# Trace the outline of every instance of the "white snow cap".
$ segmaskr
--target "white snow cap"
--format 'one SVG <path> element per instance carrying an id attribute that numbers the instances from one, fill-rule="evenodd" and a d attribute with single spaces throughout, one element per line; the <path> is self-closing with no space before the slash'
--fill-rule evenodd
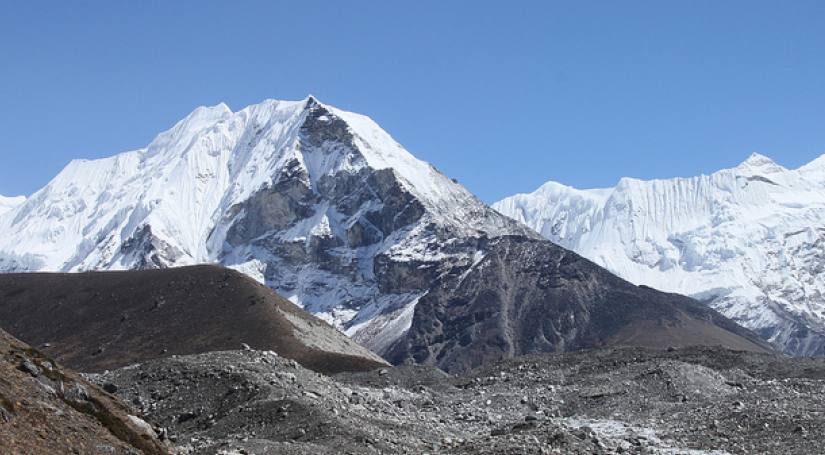
<path id="1" fill-rule="evenodd" d="M 483 204 L 464 188 L 442 174 L 429 164 L 414 157 L 368 117 L 323 104 L 311 95 L 299 101 L 266 100 L 234 112 L 224 103 L 208 107 L 198 107 L 168 130 L 159 134 L 147 147 L 101 159 L 72 161 L 49 183 L 30 197 L 28 205 L 19 198 L 2 205 L 0 223 L 0 269 L 13 263 L 30 270 L 75 270 L 129 267 L 118 254 L 120 246 L 148 225 L 154 238 L 166 243 L 168 251 L 175 251 L 178 265 L 213 262 L 222 249 L 227 227 L 222 225 L 231 209 L 277 179 L 288 164 L 297 162 L 306 172 L 312 186 L 324 176 L 343 170 L 356 171 L 361 168 L 392 169 L 400 182 L 441 222 L 494 235 L 507 232 L 513 225 L 480 216 Z M 342 120 L 353 136 L 353 148 L 339 147 L 317 150 L 300 146 L 301 129 L 311 109 L 323 108 L 329 113 L 318 117 L 323 121 Z M 308 236 L 324 226 L 306 225 L 306 232 L 294 232 L 295 238 Z"/>
<path id="2" fill-rule="evenodd" d="M 771 165 L 777 164 L 770 158 L 764 155 L 754 152 L 744 161 L 743 161 L 742 165 L 756 166 Z"/>
<path id="3" fill-rule="evenodd" d="M 752 172 L 775 173 L 786 171 L 786 169 L 772 160 L 772 159 L 764 155 L 757 153 L 752 153 L 749 157 L 734 169 Z"/>

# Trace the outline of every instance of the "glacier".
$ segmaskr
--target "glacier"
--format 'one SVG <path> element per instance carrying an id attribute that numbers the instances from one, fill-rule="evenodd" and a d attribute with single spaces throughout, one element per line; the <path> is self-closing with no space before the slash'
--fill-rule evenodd
<path id="1" fill-rule="evenodd" d="M 695 177 L 652 180 L 622 178 L 614 188 L 578 189 L 550 181 L 531 194 L 516 194 L 492 205 L 497 211 L 532 228 L 544 237 L 593 261 L 630 282 L 697 298 L 761 336 L 786 352 L 795 355 L 825 355 L 825 155 L 797 169 L 788 169 L 759 154 L 753 154 L 738 166 Z"/>

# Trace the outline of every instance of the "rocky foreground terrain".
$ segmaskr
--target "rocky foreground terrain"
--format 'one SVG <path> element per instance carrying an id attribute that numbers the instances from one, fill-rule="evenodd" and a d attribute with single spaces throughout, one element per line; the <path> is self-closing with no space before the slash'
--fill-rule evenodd
<path id="1" fill-rule="evenodd" d="M 451 376 L 431 367 L 405 365 L 371 371 L 323 376 L 269 351 L 242 350 L 173 357 L 88 376 L 93 381 L 124 400 L 153 423 L 156 432 L 187 454 L 375 454 L 379 453 L 508 454 L 814 454 L 825 440 L 825 359 L 792 359 L 776 355 L 708 348 L 670 348 L 664 351 L 639 348 L 613 348 L 600 350 L 519 358 L 493 363 L 463 376 Z"/>
<path id="2" fill-rule="evenodd" d="M 148 423 L 114 397 L 30 347 L 0 330 L 0 455 L 97 454 L 161 455 L 172 453 L 168 443 L 161 441 Z"/>

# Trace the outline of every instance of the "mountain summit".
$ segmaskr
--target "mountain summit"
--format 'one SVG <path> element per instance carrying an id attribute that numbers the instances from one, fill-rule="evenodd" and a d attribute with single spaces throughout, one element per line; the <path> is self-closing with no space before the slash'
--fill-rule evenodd
<path id="1" fill-rule="evenodd" d="M 381 334 L 390 320 L 410 317 L 413 304 L 446 266 L 472 263 L 476 250 L 457 246 L 452 239 L 514 234 L 532 236 L 529 230 L 488 208 L 481 201 L 430 165 L 413 157 L 368 117 L 326 106 L 311 96 L 301 101 L 268 100 L 233 113 L 225 104 L 198 108 L 144 148 L 97 160 L 74 160 L 42 189 L 0 215 L 0 271 L 71 271 L 155 268 L 217 262 L 244 272 L 343 330 L 369 344 L 373 340 L 391 341 L 392 336 Z M 405 321 L 388 325 L 392 334 L 403 333 Z"/>
<path id="2" fill-rule="evenodd" d="M 533 352 L 568 350 L 619 343 L 659 346 L 684 340 L 763 350 L 755 336 L 689 300 L 633 286 L 569 251 L 548 242 L 527 227 L 495 211 L 429 164 L 415 158 L 368 117 L 336 109 L 310 97 L 300 101 L 268 101 L 233 112 L 225 105 L 198 108 L 144 148 L 100 160 L 71 162 L 53 181 L 18 206 L 0 216 L 0 271 L 75 271 L 162 268 L 200 263 L 218 263 L 245 273 L 389 359 L 434 364 L 449 370 L 469 369 L 485 361 Z"/>
<path id="3" fill-rule="evenodd" d="M 500 212 L 528 225 L 555 243 L 574 250 L 631 282 L 696 297 L 747 327 L 751 328 L 788 353 L 803 355 L 825 355 L 825 276 L 822 266 L 825 261 L 825 156 L 795 170 L 786 169 L 763 155 L 754 154 L 736 167 L 697 177 L 647 181 L 624 179 L 613 189 L 580 190 L 549 182 L 531 194 L 514 195 L 493 205 Z"/>
<path id="4" fill-rule="evenodd" d="M 757 153 L 752 153 L 748 158 L 735 168 L 736 170 L 766 173 L 780 173 L 788 170 L 779 165 L 770 158 L 764 155 Z"/>

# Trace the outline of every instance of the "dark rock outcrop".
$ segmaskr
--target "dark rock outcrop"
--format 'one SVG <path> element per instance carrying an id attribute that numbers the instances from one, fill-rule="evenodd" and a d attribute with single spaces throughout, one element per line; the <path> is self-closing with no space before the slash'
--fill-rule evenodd
<path id="1" fill-rule="evenodd" d="M 766 352 L 771 349 L 754 334 L 692 299 L 632 285 L 576 254 L 546 241 L 508 235 L 487 241 L 480 246 L 485 256 L 469 269 L 443 277 L 417 304 L 409 332 L 391 348 L 386 357 L 394 363 L 409 361 L 435 365 L 448 371 L 464 371 L 490 361 L 538 352 L 560 352 L 614 345 L 633 345 L 662 348 L 667 346 L 718 345 L 730 348 Z"/>

